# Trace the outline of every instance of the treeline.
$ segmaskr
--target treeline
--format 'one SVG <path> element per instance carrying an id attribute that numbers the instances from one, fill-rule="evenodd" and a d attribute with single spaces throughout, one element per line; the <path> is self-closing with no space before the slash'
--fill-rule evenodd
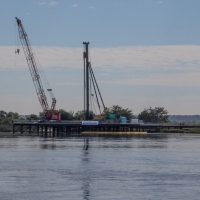
<path id="1" fill-rule="evenodd" d="M 11 121 L 14 120 L 19 119 L 19 114 L 15 112 L 8 112 L 8 113 L 2 110 L 0 112 L 0 130 L 1 132 L 5 132 L 12 131 Z"/>
<path id="2" fill-rule="evenodd" d="M 107 113 L 114 114 L 115 114 L 115 115 L 117 119 L 121 116 L 123 116 L 130 120 L 131 118 L 135 118 L 134 117 L 132 110 L 131 110 L 127 108 L 123 108 L 118 105 L 113 105 L 113 106 L 107 109 Z M 75 113 L 71 111 L 69 112 L 64 111 L 66 110 L 61 109 L 57 111 L 61 113 L 61 116 L 62 120 L 76 120 L 83 119 L 85 114 L 86 113 L 82 110 L 83 111 L 79 111 Z M 90 111 L 90 118 L 93 119 L 93 116 L 96 114 L 92 111 Z"/>
<path id="3" fill-rule="evenodd" d="M 114 114 L 116 114 L 115 115 L 117 119 L 121 116 L 123 116 L 130 120 L 131 118 L 135 118 L 134 117 L 132 110 L 131 110 L 127 108 L 122 108 L 121 106 L 117 105 L 113 105 L 113 106 L 107 109 L 107 113 Z M 77 112 L 69 111 L 70 112 L 63 110 L 65 109 L 54 110 L 57 112 L 61 113 L 61 119 L 64 120 L 79 120 L 84 118 L 85 112 L 84 110 L 78 111 Z M 38 116 L 34 114 L 27 115 L 25 120 L 42 120 L 43 118 L 43 114 L 41 111 Z M 92 111 L 90 111 L 90 119 L 92 120 L 95 113 Z"/>
<path id="4" fill-rule="evenodd" d="M 149 107 L 148 109 L 146 108 L 140 113 L 137 116 L 133 114 L 133 111 L 127 108 L 122 108 L 121 106 L 117 105 L 113 105 L 112 107 L 108 108 L 107 112 L 111 114 L 115 114 L 115 115 L 118 120 L 120 116 L 126 117 L 128 121 L 134 118 L 138 118 L 139 120 L 143 120 L 143 122 L 148 123 L 146 122 L 153 123 L 165 123 L 169 122 L 168 116 L 169 118 L 168 111 L 163 107 L 154 107 L 156 108 Z M 66 111 L 62 109 L 57 111 L 60 112 L 62 117 L 62 120 L 78 120 L 83 118 L 84 112 L 85 111 L 79 111 L 75 113 L 71 111 L 70 112 L 66 112 Z M 91 120 L 94 114 L 91 110 L 90 112 L 91 118 Z"/>
<path id="5" fill-rule="evenodd" d="M 157 123 L 164 123 L 168 122 L 168 111 L 166 110 L 162 107 L 156 107 L 154 108 L 150 107 L 147 109 L 145 108 L 138 116 L 134 116 L 133 111 L 130 109 L 126 108 L 122 108 L 122 107 L 118 105 L 114 105 L 107 109 L 107 112 L 111 114 L 115 114 L 115 115 L 118 120 L 120 116 L 126 117 L 128 121 L 129 120 L 134 118 L 138 118 L 139 120 L 143 120 L 144 122 Z M 16 112 L 8 112 L 8 113 L 2 110 L 0 112 L 0 130 L 1 132 L 12 131 L 12 126 L 11 124 L 12 120 L 43 120 L 44 118 L 42 111 L 38 114 L 40 115 L 31 114 L 24 117 L 26 118 L 20 118 L 19 114 Z M 74 111 L 65 111 L 64 109 L 60 109 L 55 112 L 60 112 L 61 114 L 61 119 L 64 120 L 78 120 L 83 119 L 84 113 L 84 111 L 72 112 Z M 90 111 L 90 118 L 92 119 L 94 115 L 94 111 Z"/>
<path id="6" fill-rule="evenodd" d="M 169 122 L 169 121 L 168 117 L 169 119 L 168 111 L 163 108 L 165 107 L 154 107 L 156 108 L 149 107 L 148 109 L 146 108 L 138 115 L 138 119 L 145 121 L 143 122 L 158 123 L 165 123 Z"/>

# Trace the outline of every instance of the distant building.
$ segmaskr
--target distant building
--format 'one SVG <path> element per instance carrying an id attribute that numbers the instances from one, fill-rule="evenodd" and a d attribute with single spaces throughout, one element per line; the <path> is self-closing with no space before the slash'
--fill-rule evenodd
<path id="1" fill-rule="evenodd" d="M 26 119 L 28 117 L 25 115 L 19 115 L 19 119 Z"/>
<path id="2" fill-rule="evenodd" d="M 169 115 L 169 119 L 168 117 L 169 121 L 173 122 L 174 121 L 175 121 L 179 123 L 188 122 L 194 122 L 199 123 L 200 121 L 200 115 Z"/>

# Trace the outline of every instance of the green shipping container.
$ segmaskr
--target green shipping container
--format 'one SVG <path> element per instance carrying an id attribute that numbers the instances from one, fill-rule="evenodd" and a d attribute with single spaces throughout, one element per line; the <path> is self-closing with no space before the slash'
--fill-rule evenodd
<path id="1" fill-rule="evenodd" d="M 115 119 L 115 114 L 106 114 L 106 119 Z"/>

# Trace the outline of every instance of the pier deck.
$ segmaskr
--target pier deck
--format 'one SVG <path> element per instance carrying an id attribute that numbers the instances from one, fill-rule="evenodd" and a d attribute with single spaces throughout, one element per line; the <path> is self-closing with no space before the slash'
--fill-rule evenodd
<path id="1" fill-rule="evenodd" d="M 134 124 L 128 123 L 124 124 L 120 123 L 100 123 L 97 125 L 82 125 L 81 121 L 73 121 L 51 122 L 47 123 L 41 122 L 29 122 L 25 121 L 27 122 L 14 122 L 12 123 L 13 127 L 13 135 L 15 132 L 19 132 L 22 134 L 25 132 L 32 133 L 36 133 L 39 135 L 56 137 L 54 136 L 71 135 L 74 133 L 91 132 L 100 132 L 105 133 L 105 134 L 110 132 L 123 133 L 128 132 L 141 133 L 141 134 L 145 132 L 160 132 L 160 130 L 165 129 L 169 130 L 176 129 L 185 129 L 200 128 L 200 126 L 190 125 L 179 125 L 157 124 Z"/>

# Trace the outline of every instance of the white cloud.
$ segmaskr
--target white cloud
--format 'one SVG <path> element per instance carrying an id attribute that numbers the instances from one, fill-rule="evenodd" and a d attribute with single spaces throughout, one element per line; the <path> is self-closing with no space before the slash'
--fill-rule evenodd
<path id="1" fill-rule="evenodd" d="M 141 111 L 144 107 L 153 106 L 164 106 L 172 114 L 195 114 L 199 112 L 198 107 L 200 97 L 194 88 L 190 92 L 190 87 L 195 87 L 200 87 L 200 59 L 199 55 L 200 51 L 200 46 L 190 45 L 178 46 L 138 46 L 107 48 L 90 48 L 90 57 L 96 78 L 103 96 L 108 107 L 114 104 L 118 104 L 122 106 L 131 108 L 136 114 Z M 67 110 L 78 110 L 82 109 L 82 98 L 81 94 L 82 88 L 82 74 L 83 67 L 82 48 L 40 47 L 32 46 L 35 52 L 41 65 L 45 68 L 54 67 L 53 69 L 44 69 L 44 73 L 48 72 L 51 78 L 53 71 L 59 69 L 56 73 L 56 77 L 50 81 L 55 92 L 55 95 L 58 100 L 58 108 L 63 108 Z M 33 87 L 32 89 L 31 98 L 24 87 L 20 91 L 25 95 L 18 95 L 12 94 L 16 92 L 7 82 L 12 82 L 12 76 L 9 77 L 9 74 L 14 74 L 15 70 L 24 69 L 29 73 L 25 57 L 21 47 L 19 55 L 15 54 L 15 46 L 0 46 L 0 68 L 2 76 L 2 83 L 6 85 L 5 90 L 3 88 L 0 96 L 3 108 L 7 111 L 16 111 L 22 114 L 38 113 L 41 109 Z M 23 87 L 24 81 L 19 78 L 18 80 Z M 68 90 L 67 94 L 63 93 L 64 86 Z M 152 94 L 148 93 L 149 88 L 155 91 Z M 9 71 L 13 73 L 4 74 L 4 71 Z M 33 86 L 30 79 L 30 87 Z M 177 92 L 171 93 L 171 89 Z M 162 87 L 162 90 L 155 89 Z M 6 92 L 9 91 L 10 96 Z M 120 95 L 121 91 L 124 95 Z M 68 103 L 66 105 L 66 98 Z M 30 106 L 24 106 L 25 104 Z"/>
<path id="2" fill-rule="evenodd" d="M 75 4 L 70 7 L 78 7 L 80 5 L 77 4 Z"/>
<path id="3" fill-rule="evenodd" d="M 96 8 L 93 6 L 88 7 L 91 9 L 92 9 Z"/>
<path id="4" fill-rule="evenodd" d="M 198 77 L 200 77 L 200 72 L 188 72 L 190 73 L 171 74 L 162 74 L 160 73 L 156 74 L 152 74 L 147 77 L 136 77 L 123 79 L 108 81 L 107 82 L 108 84 L 131 85 L 137 85 L 160 86 L 180 86 L 178 87 L 185 86 L 200 86 L 200 81 Z"/>
<path id="5" fill-rule="evenodd" d="M 44 2 L 40 2 L 37 4 L 41 6 L 45 5 L 48 6 L 46 5 L 50 6 L 54 6 L 58 4 L 57 2 L 48 2 L 50 3 Z"/>
<path id="6" fill-rule="evenodd" d="M 47 5 L 52 6 L 54 6 L 58 4 L 57 2 L 51 2 Z"/>
<path id="7" fill-rule="evenodd" d="M 162 1 L 160 1 L 157 3 L 162 3 Z"/>
<path id="8" fill-rule="evenodd" d="M 171 86 L 175 85 L 182 86 L 199 86 L 200 84 L 198 77 L 200 76 L 200 59 L 199 55 L 200 51 L 200 46 L 190 45 L 186 46 L 142 46 L 107 48 L 90 48 L 90 56 L 93 68 L 101 69 L 103 73 L 110 74 L 112 78 L 109 83 L 122 84 L 147 85 L 156 85 Z M 76 69 L 82 69 L 83 65 L 82 48 L 72 48 L 50 47 L 33 47 L 34 50 L 42 67 L 64 67 Z M 20 48 L 20 55 L 14 53 L 15 47 L 5 46 L 0 46 L 0 69 L 14 69 L 27 68 L 26 60 L 22 48 Z M 121 76 L 115 82 L 116 72 L 120 70 Z M 101 80 L 106 82 L 106 77 L 105 80 Z"/>
<path id="9" fill-rule="evenodd" d="M 47 2 L 39 2 L 38 5 L 42 6 L 43 5 L 47 4 Z"/>
<path id="10" fill-rule="evenodd" d="M 90 48 L 90 56 L 92 60 L 93 65 L 100 67 L 101 66 L 108 69 L 112 68 L 127 69 L 131 68 L 138 69 L 150 70 L 158 68 L 164 70 L 177 70 L 182 69 L 195 70 L 200 64 L 199 51 L 200 53 L 200 46 L 190 45 L 186 46 L 151 46 L 147 47 L 145 46 L 127 47 L 105 48 Z M 80 63 L 82 63 L 82 48 L 78 48 L 46 47 L 37 47 L 33 46 L 33 48 L 42 65 L 45 67 L 60 66 L 66 66 L 74 68 L 81 68 Z M 17 68 L 24 67 L 26 64 L 24 54 L 22 48 L 20 48 L 20 55 L 14 53 L 16 47 L 8 46 L 0 46 L 0 55 L 1 61 L 0 68 L 15 68 L 14 64 L 15 62 L 15 57 L 16 55 Z"/>
<path id="11" fill-rule="evenodd" d="M 34 94 L 30 96 L 26 95 L 19 95 L 13 94 L 15 95 L 10 94 L 6 94 L 2 95 L 2 94 L 0 95 L 1 101 L 1 105 L 4 111 L 5 110 L 7 112 L 13 111 L 11 112 L 17 112 L 20 114 L 28 114 L 33 113 L 38 114 L 42 110 L 36 95 Z"/>
<path id="12" fill-rule="evenodd" d="M 69 82 L 56 82 L 55 85 L 61 85 L 66 86 L 70 86 L 81 85 L 79 83 Z"/>

